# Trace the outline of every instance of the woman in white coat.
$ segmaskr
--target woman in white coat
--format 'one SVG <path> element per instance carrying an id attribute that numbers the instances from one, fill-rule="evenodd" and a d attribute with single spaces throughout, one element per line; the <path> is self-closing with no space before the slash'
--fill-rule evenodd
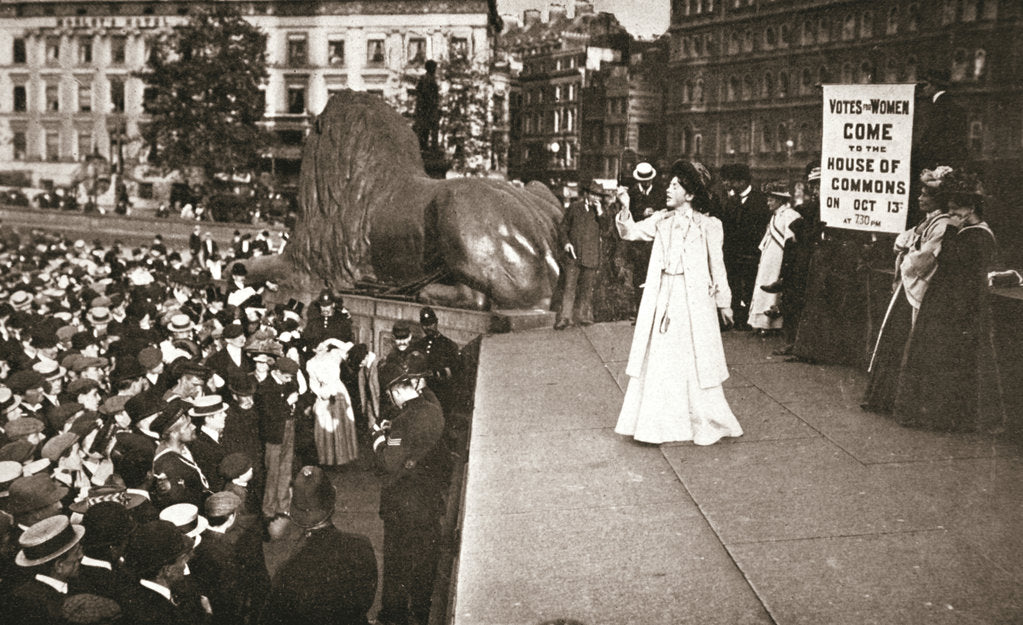
<path id="1" fill-rule="evenodd" d="M 699 445 L 710 445 L 725 437 L 739 437 L 743 431 L 725 399 L 722 382 L 729 377 L 718 323 L 732 324 L 731 298 L 722 255 L 723 228 L 719 220 L 701 213 L 709 202 L 707 191 L 693 164 L 678 160 L 672 167 L 667 193 L 667 209 L 636 223 L 628 209 L 628 201 L 620 192 L 619 199 L 625 206 L 616 216 L 616 227 L 623 240 L 654 241 L 626 372 L 629 378 L 625 397 L 615 431 L 649 444 L 690 440 Z"/>

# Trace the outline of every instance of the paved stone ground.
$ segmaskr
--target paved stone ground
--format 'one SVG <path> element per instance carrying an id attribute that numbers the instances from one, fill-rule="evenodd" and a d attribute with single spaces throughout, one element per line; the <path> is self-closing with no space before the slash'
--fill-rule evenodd
<path id="1" fill-rule="evenodd" d="M 1023 622 L 1023 464 L 1018 446 L 989 437 L 908 430 L 859 408 L 866 375 L 846 368 L 791 363 L 770 354 L 780 343 L 733 332 L 724 336 L 731 373 L 725 392 L 746 433 L 743 437 L 703 448 L 687 444 L 656 446 L 640 444 L 612 433 L 625 384 L 624 368 L 633 329 L 626 322 L 558 332 L 546 330 L 488 337 L 483 341 L 470 452 L 454 622 L 460 625 L 535 624 L 547 619 L 574 618 L 586 623 L 813 624 L 1002 624 Z M 351 512 L 356 520 L 363 512 L 361 499 Z"/>

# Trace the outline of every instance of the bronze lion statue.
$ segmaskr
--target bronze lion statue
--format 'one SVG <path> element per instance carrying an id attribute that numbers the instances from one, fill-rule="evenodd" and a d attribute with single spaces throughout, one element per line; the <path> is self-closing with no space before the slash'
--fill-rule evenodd
<path id="1" fill-rule="evenodd" d="M 348 289 L 368 283 L 409 287 L 421 301 L 465 307 L 547 307 L 558 279 L 556 227 L 563 209 L 551 191 L 537 182 L 522 187 L 500 180 L 473 178 L 438 180 L 427 177 L 417 140 L 407 121 L 378 96 L 347 90 L 334 95 L 315 122 L 303 145 L 299 197 L 302 212 L 283 254 L 247 262 L 250 273 L 279 282 L 282 295 L 310 297 L 326 284 L 336 289 Z"/>

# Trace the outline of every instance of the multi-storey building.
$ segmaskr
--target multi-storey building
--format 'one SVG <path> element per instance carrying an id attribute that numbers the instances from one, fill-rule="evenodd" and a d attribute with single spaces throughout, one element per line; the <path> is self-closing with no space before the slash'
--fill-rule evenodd
<path id="1" fill-rule="evenodd" d="M 115 162 L 120 153 L 127 164 L 144 156 L 138 130 L 145 117 L 143 109 L 145 85 L 133 75 L 144 67 L 152 41 L 159 32 L 186 21 L 190 12 L 208 3 L 179 0 L 114 0 L 106 3 L 84 0 L 1 0 L 0 5 L 0 169 L 26 171 L 36 184 L 47 180 L 66 185 L 85 157 L 95 152 Z M 485 0 L 425 0 L 413 3 L 394 0 L 340 1 L 216 0 L 236 4 L 246 20 L 266 32 L 269 79 L 265 87 L 265 124 L 277 134 L 279 144 L 272 155 L 276 168 L 297 170 L 299 148 L 311 116 L 320 113 L 332 91 L 347 88 L 370 91 L 391 99 L 408 88 L 408 75 L 416 73 L 427 59 L 444 60 L 452 49 L 463 50 L 479 62 L 488 62 L 491 55 L 491 24 L 497 19 Z"/>
<path id="2" fill-rule="evenodd" d="M 628 46 L 628 35 L 611 14 L 593 14 L 591 5 L 578 3 L 575 17 L 570 18 L 562 11 L 552 8 L 549 20 L 541 23 L 538 12 L 526 11 L 523 27 L 510 29 L 502 37 L 501 46 L 522 65 L 513 86 L 510 111 L 511 119 L 508 173 L 509 177 L 546 182 L 555 190 L 578 180 L 581 137 L 580 131 L 581 95 L 590 73 L 600 69 L 603 63 L 620 61 Z"/>
<path id="3" fill-rule="evenodd" d="M 629 176 L 634 165 L 641 160 L 657 163 L 663 168 L 665 148 L 663 122 L 666 39 L 655 42 L 631 42 L 628 55 L 617 63 L 606 63 L 590 74 L 590 78 L 582 93 L 582 119 L 579 179 L 618 179 Z"/>
<path id="4" fill-rule="evenodd" d="M 879 0 L 673 0 L 670 31 L 671 45 L 665 118 L 668 156 L 687 155 L 714 167 L 731 162 L 748 162 L 760 180 L 787 177 L 820 155 L 822 109 L 820 83 L 913 83 L 929 69 L 949 70 L 953 82 L 948 92 L 967 110 L 969 159 L 978 167 L 991 171 L 991 182 L 1008 179 L 996 173 L 1018 169 L 1023 148 L 1023 73 L 1019 62 L 1023 4 L 1006 0 Z"/>

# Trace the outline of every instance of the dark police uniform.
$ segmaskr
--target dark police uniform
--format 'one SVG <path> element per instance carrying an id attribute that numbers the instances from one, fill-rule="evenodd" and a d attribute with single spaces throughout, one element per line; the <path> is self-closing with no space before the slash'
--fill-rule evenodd
<path id="1" fill-rule="evenodd" d="M 439 519 L 442 503 L 441 487 L 436 477 L 436 455 L 444 427 L 444 417 L 440 406 L 421 396 L 406 402 L 393 420 L 390 434 L 375 447 L 385 474 L 380 494 L 380 515 L 384 524 L 382 609 L 377 619 L 382 623 L 407 623 L 409 601 L 412 612 L 420 623 L 428 622 L 439 543 Z"/>

